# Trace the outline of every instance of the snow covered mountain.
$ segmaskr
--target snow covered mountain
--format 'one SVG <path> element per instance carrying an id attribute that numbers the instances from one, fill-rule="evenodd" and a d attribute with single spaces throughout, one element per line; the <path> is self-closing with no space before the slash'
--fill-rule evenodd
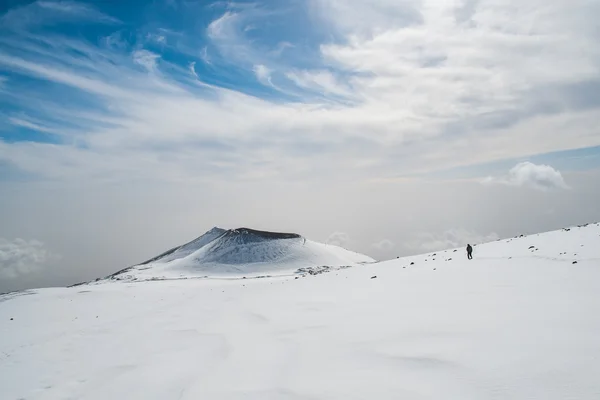
<path id="1" fill-rule="evenodd" d="M 314 275 L 279 276 L 265 279 L 200 279 L 132 282 L 106 281 L 76 287 L 32 290 L 0 296 L 0 399 L 158 400 L 361 399 L 530 400 L 598 399 L 600 384 L 600 226 L 593 224 L 564 230 L 476 245 L 473 260 L 467 260 L 463 247 Z"/>
<path id="2" fill-rule="evenodd" d="M 177 247 L 141 264 L 118 272 L 110 276 L 111 279 L 123 280 L 176 279 L 207 276 L 228 276 L 233 277 L 282 274 L 291 273 L 300 269 L 351 266 L 375 262 L 370 257 L 335 246 L 311 241 L 297 234 L 268 232 L 243 228 L 228 230 L 215 227 L 196 239 L 182 246 Z"/>

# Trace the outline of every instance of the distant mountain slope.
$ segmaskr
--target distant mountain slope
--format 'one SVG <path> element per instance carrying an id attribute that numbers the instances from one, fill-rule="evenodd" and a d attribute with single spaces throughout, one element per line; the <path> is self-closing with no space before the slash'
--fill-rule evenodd
<path id="1" fill-rule="evenodd" d="M 336 246 L 323 244 L 308 240 L 298 234 L 269 232 L 243 228 L 228 230 L 214 228 L 198 238 L 182 246 L 175 248 L 139 265 L 124 270 L 110 276 L 111 279 L 130 280 L 169 279 L 204 276 L 252 276 L 264 274 L 273 274 L 290 273 L 300 268 L 352 266 L 374 262 L 372 258 Z"/>
<path id="2" fill-rule="evenodd" d="M 475 260 L 484 261 L 505 260 L 511 262 L 517 262 L 517 260 L 543 260 L 555 262 L 562 262 L 577 263 L 583 260 L 596 260 L 600 253 L 600 224 L 592 223 L 564 229 L 529 235 L 519 235 L 512 238 L 500 239 L 489 243 L 477 244 L 471 243 L 474 247 L 473 255 Z M 460 248 L 444 250 L 382 262 L 379 264 L 397 263 L 403 261 L 403 264 L 414 262 L 414 266 L 423 266 L 425 261 L 427 266 L 441 267 L 445 265 L 452 265 L 467 258 L 465 246 Z"/>

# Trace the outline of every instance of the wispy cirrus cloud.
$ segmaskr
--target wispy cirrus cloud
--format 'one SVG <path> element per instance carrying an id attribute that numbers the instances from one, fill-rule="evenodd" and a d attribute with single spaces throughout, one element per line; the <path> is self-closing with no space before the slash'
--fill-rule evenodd
<path id="1" fill-rule="evenodd" d="M 329 70 L 323 70 L 311 71 L 303 70 L 301 71 L 291 71 L 286 73 L 286 77 L 295 83 L 299 87 L 316 91 L 322 94 L 328 94 L 346 96 L 352 96 L 352 88 L 347 84 L 342 83 L 338 77 L 334 76 Z"/>
<path id="2" fill-rule="evenodd" d="M 159 55 L 147 50 L 141 49 L 143 50 L 138 50 L 133 53 L 133 61 L 137 64 L 141 66 L 149 72 L 153 73 L 157 71 L 157 61 L 160 57 Z"/>
<path id="3" fill-rule="evenodd" d="M 256 75 L 258 80 L 262 83 L 266 85 L 272 85 L 271 76 L 272 71 L 267 67 L 264 65 L 261 64 L 254 66 L 254 71 Z"/>
<path id="4" fill-rule="evenodd" d="M 212 63 L 210 57 L 208 53 L 208 49 L 205 45 L 200 51 L 200 57 L 204 63 L 208 65 L 212 65 Z"/>
<path id="5" fill-rule="evenodd" d="M 100 11 L 94 7 L 87 4 L 70 1 L 46 1 L 38 0 L 28 4 L 9 9 L 4 15 L 0 16 L 0 26 L 5 29 L 28 29 L 35 27 L 52 25 L 67 21 L 89 21 L 107 24 L 120 24 L 119 20 Z"/>
<path id="6" fill-rule="evenodd" d="M 24 116 L 22 117 L 11 117 L 8 119 L 11 124 L 15 126 L 18 126 L 30 129 L 34 131 L 58 135 L 64 134 L 68 133 L 62 129 L 48 126 L 36 121 L 28 117 Z"/>
<path id="7" fill-rule="evenodd" d="M 265 60 L 263 53 L 248 37 L 247 33 L 252 27 L 252 21 L 265 17 L 265 12 L 261 9 L 252 6 L 237 10 L 228 10 L 210 23 L 206 29 L 207 35 L 225 61 L 250 65 L 256 65 Z"/>

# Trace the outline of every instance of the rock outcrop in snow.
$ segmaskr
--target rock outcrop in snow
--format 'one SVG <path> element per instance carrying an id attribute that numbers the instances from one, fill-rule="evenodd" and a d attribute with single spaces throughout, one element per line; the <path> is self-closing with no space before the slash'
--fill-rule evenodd
<path id="1" fill-rule="evenodd" d="M 120 271 L 110 276 L 111 279 L 126 280 L 176 279 L 193 277 L 214 276 L 241 276 L 276 275 L 324 267 L 331 268 L 351 266 L 374 262 L 370 257 L 332 245 L 328 245 L 308 240 L 297 234 L 260 231 L 247 228 L 227 230 L 215 227 L 201 236 L 188 243 L 170 250 L 139 265 Z"/>

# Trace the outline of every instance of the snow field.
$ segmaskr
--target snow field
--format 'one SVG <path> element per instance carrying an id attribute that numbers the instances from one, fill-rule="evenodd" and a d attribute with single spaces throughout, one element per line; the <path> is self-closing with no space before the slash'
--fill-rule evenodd
<path id="1" fill-rule="evenodd" d="M 591 226 L 475 246 L 474 260 L 467 260 L 463 249 L 400 259 L 300 278 L 284 277 L 239 280 L 199 279 L 152 282 L 113 282 L 58 289 L 41 289 L 0 298 L 0 398 L 5 399 L 215 399 L 540 399 L 598 399 L 600 392 L 600 228 Z"/>

